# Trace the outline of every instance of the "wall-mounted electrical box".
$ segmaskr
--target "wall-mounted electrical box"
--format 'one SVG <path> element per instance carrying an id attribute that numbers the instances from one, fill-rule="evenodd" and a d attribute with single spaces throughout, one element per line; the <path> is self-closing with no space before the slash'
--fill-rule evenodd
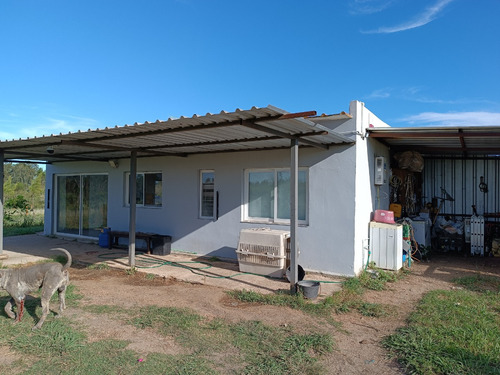
<path id="1" fill-rule="evenodd" d="M 374 184 L 376 185 L 383 185 L 385 182 L 385 159 L 383 156 L 379 156 L 375 158 L 375 163 Z"/>

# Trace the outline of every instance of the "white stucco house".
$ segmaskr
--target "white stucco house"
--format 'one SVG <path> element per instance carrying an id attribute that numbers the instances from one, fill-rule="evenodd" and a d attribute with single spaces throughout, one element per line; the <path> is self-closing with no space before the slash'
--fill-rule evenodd
<path id="1" fill-rule="evenodd" d="M 389 127 L 359 101 L 351 101 L 348 113 L 318 116 L 315 112 L 290 113 L 272 106 L 160 121 L 35 138 L 0 142 L 1 161 L 43 161 L 47 163 L 46 176 L 45 234 L 97 240 L 102 227 L 126 231 L 149 232 L 171 236 L 173 250 L 234 259 L 240 231 L 249 228 L 268 228 L 292 231 L 293 251 L 300 247 L 300 255 L 294 260 L 306 270 L 338 275 L 354 276 L 362 270 L 368 255 L 369 224 L 375 209 L 388 209 L 391 189 L 386 180 L 390 174 L 391 140 L 402 138 L 391 133 L 383 133 Z M 384 184 L 374 185 L 375 161 L 376 157 L 383 157 Z M 129 186 L 130 175 L 135 176 L 136 186 Z M 423 136 L 427 146 L 430 138 Z M 131 191 L 136 200 L 130 200 Z M 409 139 L 417 141 L 413 134 Z"/>

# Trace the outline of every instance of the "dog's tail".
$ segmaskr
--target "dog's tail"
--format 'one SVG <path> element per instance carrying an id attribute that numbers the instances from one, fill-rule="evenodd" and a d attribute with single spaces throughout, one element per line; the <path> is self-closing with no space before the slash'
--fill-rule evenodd
<path id="1" fill-rule="evenodd" d="M 55 251 L 59 251 L 63 252 L 67 256 L 67 260 L 66 264 L 63 265 L 63 270 L 65 270 L 69 268 L 71 266 L 72 262 L 72 257 L 70 253 L 65 249 L 61 248 L 53 248 L 50 250 Z"/>

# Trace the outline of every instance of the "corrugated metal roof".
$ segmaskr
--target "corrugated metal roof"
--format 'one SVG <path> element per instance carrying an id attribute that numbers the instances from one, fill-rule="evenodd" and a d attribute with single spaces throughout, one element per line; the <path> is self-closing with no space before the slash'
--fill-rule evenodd
<path id="1" fill-rule="evenodd" d="M 387 145 L 395 152 L 411 150 L 416 151 L 425 156 L 442 157 L 446 156 L 463 157 L 476 157 L 480 156 L 489 157 L 500 157 L 500 126 L 464 126 L 458 127 L 445 126 L 441 127 L 399 128 L 367 128 L 368 136 L 379 140 Z"/>
<path id="2" fill-rule="evenodd" d="M 274 149 L 286 148 L 290 146 L 290 139 L 298 139 L 300 145 L 324 148 L 340 143 L 354 143 L 350 139 L 306 118 L 317 114 L 313 111 L 291 114 L 279 108 L 269 106 L 264 108 L 253 107 L 248 110 L 237 109 L 233 112 L 223 111 L 217 114 L 196 115 L 163 121 L 149 122 L 55 135 L 0 142 L 0 148 L 4 153 L 4 158 L 8 161 L 21 160 L 52 163 L 60 161 L 89 160 L 106 161 L 111 159 L 128 158 L 132 150 L 137 151 L 137 157 L 173 155 L 186 155 L 204 153 Z M 351 118 L 346 114 L 338 114 L 344 119 Z"/>

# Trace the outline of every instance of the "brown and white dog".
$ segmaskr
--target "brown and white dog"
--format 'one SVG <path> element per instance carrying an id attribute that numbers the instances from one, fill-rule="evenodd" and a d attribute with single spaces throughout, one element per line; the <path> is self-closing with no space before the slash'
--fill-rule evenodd
<path id="1" fill-rule="evenodd" d="M 23 315 L 26 295 L 41 288 L 41 297 L 42 315 L 39 321 L 33 328 L 33 330 L 41 327 L 49 312 L 50 299 L 57 289 L 58 293 L 59 301 L 59 316 L 66 307 L 65 302 L 65 295 L 66 289 L 69 284 L 69 275 L 68 268 L 71 266 L 72 260 L 71 254 L 66 250 L 62 248 L 54 248 L 53 250 L 64 252 L 67 257 L 67 261 L 65 265 L 54 262 L 37 264 L 23 268 L 13 269 L 0 269 L 0 288 L 4 289 L 10 294 L 11 298 L 6 305 L 4 310 L 8 316 L 18 322 L 20 321 Z M 17 317 L 12 310 L 13 302 L 17 308 Z"/>

